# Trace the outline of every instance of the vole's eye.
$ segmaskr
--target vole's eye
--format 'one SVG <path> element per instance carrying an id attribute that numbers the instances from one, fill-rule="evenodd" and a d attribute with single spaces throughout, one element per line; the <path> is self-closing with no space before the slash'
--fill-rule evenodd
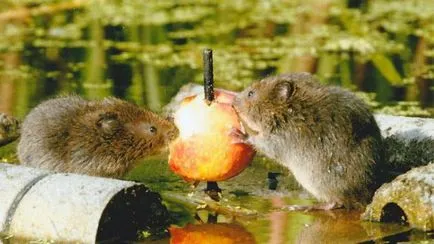
<path id="1" fill-rule="evenodd" d="M 154 126 L 150 126 L 149 130 L 152 134 L 156 134 L 157 132 L 157 128 Z"/>
<path id="2" fill-rule="evenodd" d="M 249 98 L 253 96 L 254 95 L 254 91 L 252 90 L 248 92 L 247 97 L 249 97 Z"/>

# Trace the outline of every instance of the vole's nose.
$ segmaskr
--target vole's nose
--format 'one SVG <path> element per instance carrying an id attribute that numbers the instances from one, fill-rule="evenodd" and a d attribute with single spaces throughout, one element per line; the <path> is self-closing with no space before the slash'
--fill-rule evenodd
<path id="1" fill-rule="evenodd" d="M 164 118 L 168 121 L 173 123 L 174 121 L 174 116 L 171 114 L 167 116 Z"/>
<path id="2" fill-rule="evenodd" d="M 239 103 L 238 95 L 237 97 L 236 95 L 232 102 L 232 106 L 234 106 Z"/>
<path id="3" fill-rule="evenodd" d="M 175 139 L 179 136 L 179 131 L 178 129 L 174 124 L 173 127 L 167 134 L 167 137 L 168 141 L 171 141 Z"/>
<path id="4" fill-rule="evenodd" d="M 237 95 L 232 102 L 232 108 L 236 111 L 238 111 L 238 109 L 240 105 L 240 100 Z"/>

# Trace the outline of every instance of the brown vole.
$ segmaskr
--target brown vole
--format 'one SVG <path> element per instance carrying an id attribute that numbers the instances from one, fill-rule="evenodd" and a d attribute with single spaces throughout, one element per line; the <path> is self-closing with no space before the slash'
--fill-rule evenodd
<path id="1" fill-rule="evenodd" d="M 329 209 L 341 207 L 358 207 L 366 205 L 370 200 L 375 190 L 381 183 L 377 177 L 382 168 L 383 161 L 382 140 L 379 129 L 373 116 L 365 104 L 353 94 L 341 88 L 321 85 L 310 73 L 295 73 L 266 78 L 253 84 L 238 95 L 234 102 L 234 106 L 247 130 L 247 135 L 238 134 L 259 151 L 289 168 L 298 182 L 309 192 L 319 200 L 325 202 L 314 207 L 320 209 Z"/>
<path id="2" fill-rule="evenodd" d="M 88 101 L 76 96 L 70 96 L 48 100 L 40 104 L 29 113 L 22 124 L 20 140 L 18 146 L 18 157 L 22 164 L 62 172 L 69 172 L 99 176 L 117 178 L 121 177 L 136 164 L 138 160 L 162 151 L 168 143 L 178 135 L 178 131 L 172 122 L 168 121 L 149 111 L 143 109 L 131 103 L 115 98 L 107 98 L 101 101 Z"/>

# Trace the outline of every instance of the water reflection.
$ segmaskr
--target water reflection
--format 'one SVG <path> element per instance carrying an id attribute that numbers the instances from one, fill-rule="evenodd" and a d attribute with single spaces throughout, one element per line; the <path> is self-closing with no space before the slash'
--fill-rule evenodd
<path id="1" fill-rule="evenodd" d="M 360 220 L 360 211 L 337 210 L 331 211 L 299 212 L 289 212 L 281 209 L 288 204 L 288 200 L 280 196 L 273 196 L 261 204 L 264 204 L 268 201 L 270 208 L 266 214 L 258 213 L 257 218 L 248 220 L 227 215 L 217 214 L 211 210 L 206 217 L 203 211 L 197 214 L 202 215 L 194 221 L 182 227 L 173 227 L 170 229 L 171 239 L 171 243 L 266 243 L 273 244 L 296 243 L 304 244 L 325 243 L 351 243 L 384 241 L 393 236 L 395 241 L 410 240 L 408 239 L 421 240 L 414 233 L 409 232 L 410 228 L 406 226 L 395 224 L 387 224 L 364 222 Z"/>
<path id="2" fill-rule="evenodd" d="M 268 243 L 278 244 L 287 243 L 355 243 L 373 240 L 377 240 L 387 236 L 406 231 L 410 229 L 409 227 L 393 224 L 386 225 L 378 223 L 364 222 L 360 220 L 360 216 L 361 212 L 353 210 L 352 211 L 342 209 L 342 210 L 327 211 L 297 212 L 273 211 L 269 214 L 270 224 L 270 237 Z M 284 199 L 280 197 L 274 197 L 270 199 L 274 208 L 280 208 L 286 205 Z M 291 236 L 288 236 L 288 230 L 294 231 Z M 301 218 L 305 221 L 296 221 Z"/>
<path id="3" fill-rule="evenodd" d="M 256 243 L 256 242 L 252 234 L 247 231 L 244 227 L 238 224 L 217 223 L 215 224 L 201 224 L 197 225 L 189 224 L 182 228 L 176 227 L 171 227 L 170 232 L 171 236 L 170 243 L 175 244 L 193 244 L 197 243 L 218 244 L 234 244 L 239 243 L 252 244 Z"/>
<path id="4" fill-rule="evenodd" d="M 356 243 L 365 241 L 381 239 L 381 238 L 398 233 L 409 230 L 409 227 L 392 224 L 393 225 L 387 225 L 375 223 L 369 223 L 360 221 L 360 216 L 361 212 L 342 210 L 325 213 L 315 213 L 315 221 L 305 226 L 303 230 L 297 235 L 296 243 Z"/>
<path id="5" fill-rule="evenodd" d="M 250 166 L 238 176 L 219 184 L 222 189 L 223 198 L 219 203 L 209 200 L 204 192 L 205 184 L 200 185 L 193 190 L 181 179 L 169 171 L 165 160 L 149 161 L 139 167 L 130 175 L 130 179 L 144 181 L 151 189 L 161 192 L 163 197 L 174 218 L 175 224 L 180 227 L 190 224 L 198 225 L 205 224 L 207 229 L 219 224 L 239 225 L 234 230 L 242 228 L 253 236 L 257 243 L 281 244 L 286 243 L 351 243 L 377 241 L 383 241 L 385 237 L 393 235 L 396 241 L 433 239 L 427 234 L 422 235 L 413 231 L 409 232 L 409 227 L 393 224 L 388 224 L 365 222 L 360 220 L 361 212 L 342 210 L 306 212 L 293 212 L 287 211 L 282 207 L 295 204 L 307 205 L 314 204 L 314 200 L 306 193 L 296 185 L 292 176 L 258 157 Z M 267 175 L 268 171 L 280 172 L 279 183 L 276 190 L 268 190 Z M 188 227 L 184 232 L 190 231 L 192 227 Z M 195 226 L 192 231 L 202 228 Z M 404 234 L 396 236 L 399 232 Z M 204 236 L 209 232 L 204 231 Z M 196 208 L 202 206 L 200 210 Z"/>

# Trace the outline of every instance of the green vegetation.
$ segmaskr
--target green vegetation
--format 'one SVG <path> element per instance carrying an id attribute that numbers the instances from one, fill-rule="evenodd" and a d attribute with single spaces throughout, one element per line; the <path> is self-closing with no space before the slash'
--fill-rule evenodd
<path id="1" fill-rule="evenodd" d="M 201 82 L 201 50 L 206 47 L 214 48 L 215 74 L 217 86 L 235 90 L 240 90 L 254 80 L 270 74 L 297 71 L 315 72 L 322 82 L 341 85 L 353 90 L 363 91 L 375 109 L 399 114 L 433 116 L 434 44 L 434 1 L 424 0 L 392 1 L 345 0 L 273 1 L 245 0 L 240 1 L 194 0 L 89 0 L 4 0 L 0 5 L 0 82 L 1 110 L 23 116 L 27 110 L 45 97 L 65 93 L 79 93 L 91 98 L 115 95 L 146 105 L 154 110 L 159 110 L 176 92 L 179 87 L 188 82 Z"/>

